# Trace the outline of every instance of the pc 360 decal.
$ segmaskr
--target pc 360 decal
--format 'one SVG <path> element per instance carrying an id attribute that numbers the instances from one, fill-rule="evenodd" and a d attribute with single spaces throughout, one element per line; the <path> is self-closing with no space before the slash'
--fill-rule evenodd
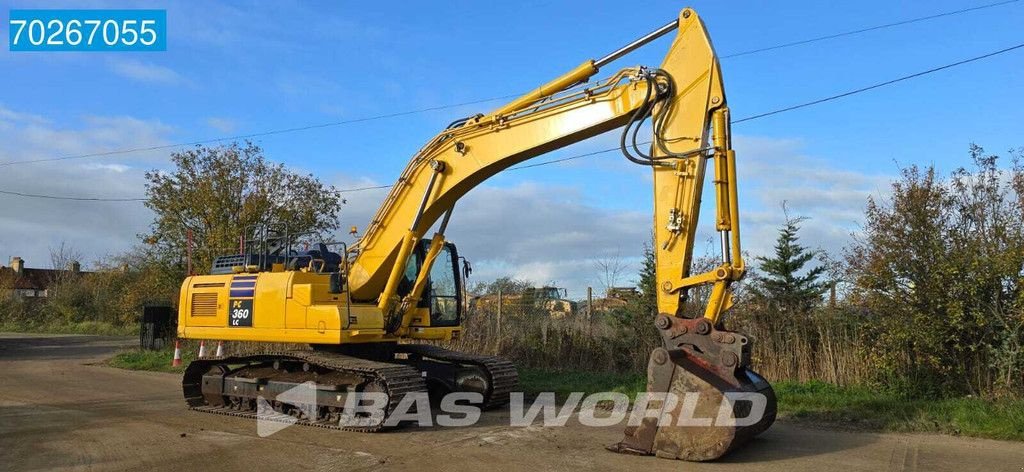
<path id="1" fill-rule="evenodd" d="M 234 327 L 252 327 L 253 315 L 253 299 L 231 299 L 229 305 L 229 326 Z"/>

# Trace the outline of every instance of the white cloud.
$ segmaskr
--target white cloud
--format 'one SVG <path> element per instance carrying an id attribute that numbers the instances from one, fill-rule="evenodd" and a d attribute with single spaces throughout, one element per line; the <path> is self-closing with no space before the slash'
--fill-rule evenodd
<path id="1" fill-rule="evenodd" d="M 735 146 L 737 150 L 741 201 L 742 234 L 745 249 L 755 254 L 764 254 L 772 249 L 778 230 L 785 218 L 781 205 L 785 200 L 791 216 L 809 218 L 802 225 L 801 238 L 804 245 L 823 249 L 837 256 L 851 242 L 851 233 L 858 231 L 863 221 L 864 211 L 868 197 L 887 194 L 893 176 L 880 173 L 870 174 L 837 168 L 822 159 L 807 155 L 800 140 L 747 137 L 737 137 Z"/>
<path id="2" fill-rule="evenodd" d="M 58 128 L 42 117 L 20 113 L 8 113 L 9 121 L 0 121 L 0 161 L 34 160 L 133 148 L 142 148 L 167 144 L 166 136 L 172 131 L 172 127 L 156 120 L 144 120 L 128 116 L 86 116 L 81 118 L 80 126 L 73 128 Z M 106 157 L 108 161 L 112 159 L 142 161 L 166 158 L 166 152 L 138 152 L 128 154 Z M 0 107 L 0 113 L 11 111 Z"/>
<path id="3" fill-rule="evenodd" d="M 84 254 L 87 263 L 107 255 L 126 250 L 137 242 L 136 235 L 145 231 L 151 219 L 151 213 L 139 202 L 86 202 L 41 199 L 2 195 L 0 201 L 0 255 L 6 257 L 17 255 L 25 258 L 29 267 L 45 267 L 49 260 L 49 248 L 58 246 L 63 242 Z M 73 128 L 58 128 L 42 117 L 0 108 L 0 116 L 10 119 L 5 127 L 0 127 L 0 161 L 19 161 L 166 144 L 171 128 L 159 122 L 126 117 L 86 116 Z M 149 167 L 156 157 L 166 158 L 166 153 L 150 152 L 81 160 L 72 160 L 15 165 L 0 167 L 0 190 L 63 196 L 123 198 L 142 197 L 144 189 L 143 168 Z"/>
<path id="4" fill-rule="evenodd" d="M 554 283 L 569 288 L 571 296 L 583 297 L 587 286 L 598 286 L 596 260 L 621 254 L 623 262 L 634 264 L 649 233 L 650 217 L 646 211 L 618 211 L 585 204 L 579 190 L 569 186 L 554 186 L 525 182 L 511 187 L 498 187 L 483 185 L 471 191 L 456 207 L 446 236 L 458 245 L 460 254 L 474 262 L 474 281 L 484 281 L 503 276 L 510 276 L 530 280 L 538 284 Z M 343 226 L 356 225 L 363 231 L 388 189 L 346 193 L 347 204 L 342 213 Z M 382 183 L 367 179 L 343 179 L 334 184 L 340 188 L 357 188 L 377 186 Z M 627 283 L 636 270 L 630 270 L 619 283 Z"/>
<path id="5" fill-rule="evenodd" d="M 124 173 L 130 171 L 131 167 L 126 165 L 120 164 L 110 164 L 92 163 L 82 164 L 82 168 L 89 170 L 103 170 L 110 171 L 118 173 Z"/>
<path id="6" fill-rule="evenodd" d="M 167 67 L 159 65 L 132 60 L 120 59 L 109 61 L 109 66 L 113 72 L 123 77 L 133 80 L 141 82 L 163 84 L 176 84 L 185 82 L 183 77 L 175 71 Z"/>
<path id="7" fill-rule="evenodd" d="M 4 107 L 0 104 L 0 126 L 27 122 L 37 124 L 44 124 L 48 122 L 45 118 L 39 115 L 15 111 Z"/>
<path id="8" fill-rule="evenodd" d="M 477 273 L 482 280 L 510 274 L 539 284 L 554 283 L 569 288 L 572 295 L 583 296 L 587 285 L 598 286 L 596 263 L 600 259 L 621 255 L 625 262 L 635 259 L 650 233 L 650 215 L 645 211 L 628 211 L 612 210 L 582 203 L 583 197 L 576 188 L 526 183 L 504 188 L 483 186 L 472 191 L 455 209 L 449 231 L 451 238 L 458 243 L 462 254 L 476 262 Z"/>
<path id="9" fill-rule="evenodd" d="M 628 210 L 604 207 L 600 201 L 589 202 L 581 190 L 585 183 L 556 185 L 521 182 L 505 188 L 484 184 L 470 192 L 455 208 L 447 236 L 458 245 L 461 254 L 474 262 L 476 282 L 504 276 L 520 277 L 541 284 L 553 282 L 568 288 L 572 297 L 583 297 L 587 286 L 601 287 L 596 261 L 618 255 L 628 268 L 619 284 L 633 283 L 640 264 L 642 246 L 649 238 L 651 226 L 650 206 Z M 804 245 L 823 248 L 838 256 L 861 224 L 867 196 L 887 192 L 890 176 L 842 170 L 822 160 L 806 155 L 799 141 L 738 136 L 736 143 L 739 160 L 743 248 L 754 255 L 770 252 L 784 217 L 780 204 L 785 199 L 792 215 L 809 217 L 800 234 Z M 343 213 L 344 224 L 364 228 L 388 189 L 344 194 L 349 201 Z M 695 244 L 695 256 L 717 251 L 717 238 L 713 230 L 713 196 L 709 187 L 705 192 L 703 214 Z M 623 185 L 650 187 L 649 173 L 615 172 L 614 178 L 621 179 Z M 337 179 L 338 188 L 372 187 L 383 184 L 373 179 Z"/>
<path id="10" fill-rule="evenodd" d="M 640 252 L 650 233 L 650 207 L 630 209 L 586 197 L 586 182 L 547 184 L 524 181 L 505 186 L 483 185 L 473 190 L 456 207 L 447 236 L 459 245 L 460 253 L 475 263 L 474 281 L 484 281 L 507 275 L 570 288 L 570 297 L 584 297 L 586 286 L 601 287 L 596 261 L 618 255 L 630 267 L 619 284 L 631 283 L 639 266 Z M 840 169 L 822 160 L 805 155 L 800 141 L 738 136 L 736 144 L 740 159 L 741 210 L 745 248 L 757 255 L 770 250 L 783 217 L 779 202 L 787 199 L 793 215 L 809 216 L 802 233 L 804 244 L 836 251 L 849 242 L 849 234 L 860 223 L 866 197 L 887 191 L 889 177 Z M 140 203 L 67 202 L 0 196 L 0 256 L 21 255 L 33 266 L 46 265 L 48 248 L 64 241 L 91 259 L 128 249 L 153 217 Z M 0 161 L 23 160 L 165 144 L 172 128 L 159 122 L 127 117 L 87 116 L 74 129 L 57 128 L 45 117 L 0 107 Z M 69 161 L 4 167 L 0 172 L 0 189 L 44 194 L 135 198 L 143 193 L 143 169 L 151 167 L 156 158 L 166 159 L 166 151 L 111 157 L 101 160 Z M 342 210 L 342 234 L 353 224 L 363 231 L 388 189 L 344 193 L 348 202 Z M 648 172 L 608 172 L 608 177 L 621 180 L 623 185 L 650 188 Z M 711 207 L 706 205 L 695 253 L 704 253 L 713 234 L 710 227 Z M 373 187 L 390 183 L 364 177 L 335 177 L 338 188 Z M 707 205 L 714 200 L 706 193 L 704 201 Z"/>
<path id="11" fill-rule="evenodd" d="M 206 125 L 222 133 L 233 133 L 238 127 L 237 123 L 233 120 L 227 118 L 217 117 L 210 117 L 205 120 Z"/>

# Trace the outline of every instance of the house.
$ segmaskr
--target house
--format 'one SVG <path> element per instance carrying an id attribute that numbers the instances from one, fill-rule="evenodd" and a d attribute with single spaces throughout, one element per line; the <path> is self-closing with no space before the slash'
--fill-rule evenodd
<path id="1" fill-rule="evenodd" d="M 67 277 L 79 277 L 82 273 L 80 263 L 73 260 L 66 269 L 44 269 L 26 268 L 24 259 L 16 256 L 10 259 L 10 267 L 0 266 L 0 290 L 10 290 L 13 295 L 26 298 L 40 298 L 47 297 L 50 286 Z"/>

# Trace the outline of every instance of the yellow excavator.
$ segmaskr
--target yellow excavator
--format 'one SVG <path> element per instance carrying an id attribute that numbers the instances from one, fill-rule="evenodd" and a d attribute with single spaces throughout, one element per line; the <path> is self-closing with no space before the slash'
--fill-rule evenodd
<path id="1" fill-rule="evenodd" d="M 297 423 L 344 429 L 336 420 L 345 413 L 345 397 L 352 392 L 385 392 L 388 415 L 409 392 L 478 392 L 489 409 L 507 403 L 518 382 L 515 366 L 497 357 L 451 351 L 423 341 L 449 341 L 461 335 L 463 280 L 456 248 L 444 235 L 457 201 L 486 179 L 516 164 L 610 130 L 622 129 L 620 144 L 626 158 L 653 171 L 655 241 L 658 315 L 652 317 L 665 344 L 651 353 L 648 369 L 648 392 L 677 394 L 685 402 L 654 401 L 648 406 L 663 409 L 660 422 L 655 416 L 627 429 L 623 440 L 609 447 L 612 451 L 698 461 L 716 459 L 769 427 L 775 419 L 775 398 L 769 383 L 751 370 L 751 338 L 724 328 L 723 315 L 733 304 L 730 286 L 745 274 L 740 244 L 735 157 L 730 138 L 730 116 L 718 61 L 702 20 L 688 7 L 673 21 L 598 60 L 587 60 L 576 68 L 493 111 L 455 120 L 414 155 L 363 233 L 352 246 L 320 244 L 303 251 L 293 250 L 297 237 L 280 228 L 268 229 L 241 254 L 217 258 L 210 274 L 187 277 L 180 292 L 178 334 L 181 338 L 309 344 L 312 349 L 195 360 L 183 376 L 183 393 L 190 409 L 255 418 L 258 397 L 270 399 L 274 410 L 296 416 Z M 689 273 L 706 167 L 712 167 L 717 229 L 721 243 L 721 265 L 706 274 Z M 716 417 L 723 402 L 743 393 L 760 394 L 767 403 L 760 421 L 742 426 L 696 424 L 665 419 Z M 605 65 L 674 30 L 677 34 L 660 67 L 628 67 L 600 80 L 591 80 Z M 277 396 L 310 380 L 316 384 L 316 409 L 311 411 Z M 710 286 L 710 298 L 702 313 L 684 313 L 688 293 L 699 286 Z M 637 136 L 648 118 L 652 137 L 648 143 Z M 735 400 L 733 412 L 738 419 L 751 405 Z M 376 432 L 384 423 L 347 429 Z"/>

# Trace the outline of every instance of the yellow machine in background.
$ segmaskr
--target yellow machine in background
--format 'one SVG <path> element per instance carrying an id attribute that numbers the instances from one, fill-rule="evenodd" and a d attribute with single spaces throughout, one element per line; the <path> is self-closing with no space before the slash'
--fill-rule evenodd
<path id="1" fill-rule="evenodd" d="M 563 319 L 573 315 L 578 309 L 577 303 L 568 299 L 567 289 L 551 286 L 544 286 L 540 287 L 528 287 L 517 292 L 502 294 L 498 293 L 470 296 L 469 305 L 473 310 L 485 310 L 491 312 L 495 312 L 500 304 L 513 316 L 542 316 L 552 319 Z"/>
<path id="2" fill-rule="evenodd" d="M 253 253 L 219 258 L 211 275 L 189 277 L 182 286 L 178 335 L 188 338 L 311 344 L 313 350 L 194 361 L 182 380 L 186 399 L 193 409 L 245 416 L 254 416 L 257 395 L 271 397 L 307 380 L 336 395 L 325 395 L 316 413 L 300 415 L 300 422 L 330 427 L 344 411 L 343 392 L 382 391 L 389 395 L 391 408 L 408 392 L 476 391 L 483 394 L 484 407 L 505 404 L 517 381 L 515 367 L 500 358 L 455 352 L 414 341 L 450 339 L 459 335 L 463 303 L 457 252 L 443 236 L 457 200 L 486 179 L 518 163 L 610 130 L 622 128 L 621 145 L 626 158 L 653 171 L 655 248 L 659 313 L 655 321 L 665 345 L 652 353 L 648 370 L 650 392 L 701 393 L 691 412 L 682 411 L 683 405 L 661 405 L 673 419 L 685 414 L 715 417 L 726 393 L 759 392 L 770 403 L 763 418 L 754 425 L 705 427 L 647 422 L 629 430 L 621 442 L 610 447 L 613 451 L 692 460 L 712 460 L 768 428 L 775 419 L 775 398 L 767 382 L 749 369 L 751 342 L 744 334 L 724 330 L 722 315 L 732 304 L 730 286 L 745 274 L 739 238 L 735 159 L 730 140 L 729 115 L 718 61 L 702 22 L 693 10 L 685 8 L 675 20 L 600 59 L 586 61 L 570 72 L 491 112 L 458 119 L 428 142 L 410 161 L 356 244 L 333 253 L 325 244 L 309 251 L 293 251 L 290 238 L 263 235 Z M 690 268 L 706 167 L 712 168 L 716 205 L 715 226 L 721 237 L 721 265 L 709 273 L 691 275 Z M 678 32 L 660 67 L 627 67 L 602 80 L 589 81 L 605 65 L 673 30 Z M 710 300 L 702 314 L 683 313 L 688 290 L 700 285 L 711 286 Z M 654 134 L 644 151 L 637 131 L 648 118 Z M 283 413 L 304 412 L 300 405 L 276 402 Z"/>

